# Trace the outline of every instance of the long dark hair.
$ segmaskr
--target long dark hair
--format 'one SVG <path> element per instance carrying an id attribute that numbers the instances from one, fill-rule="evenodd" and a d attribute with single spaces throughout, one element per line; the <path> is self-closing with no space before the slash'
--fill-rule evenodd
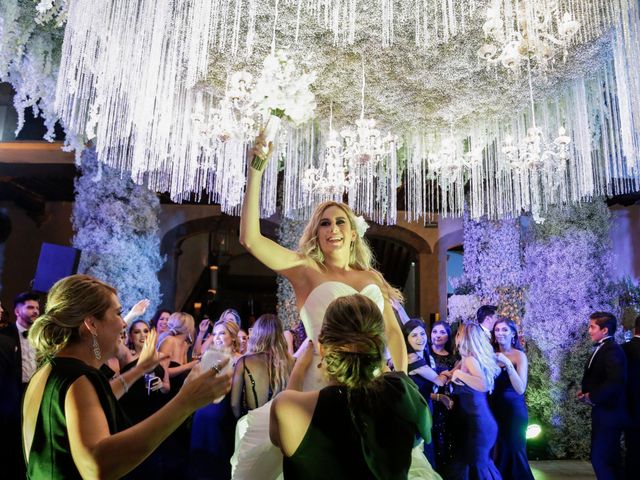
<path id="1" fill-rule="evenodd" d="M 153 328 L 157 328 L 157 324 L 160 317 L 163 313 L 168 313 L 170 316 L 172 313 L 172 311 L 165 309 L 160 309 L 155 312 L 149 323 L 150 327 Z"/>
<path id="2" fill-rule="evenodd" d="M 444 348 L 448 353 L 450 355 L 454 353 L 454 340 L 452 336 L 452 332 L 451 327 L 448 322 L 441 320 L 434 322 L 431 328 L 431 332 L 437 326 L 442 326 L 445 330 L 448 336 L 447 342 L 445 343 Z M 432 345 L 431 337 L 431 333 L 430 331 L 429 340 L 429 344 Z"/>
<path id="3" fill-rule="evenodd" d="M 402 326 L 402 331 L 406 347 L 408 353 L 415 353 L 415 350 L 411 346 L 408 340 L 410 333 L 416 328 L 421 327 L 427 334 L 427 330 L 425 324 L 421 320 L 417 319 L 411 319 Z M 428 340 L 425 344 L 424 358 L 427 358 L 430 354 L 429 344 Z"/>
<path id="4" fill-rule="evenodd" d="M 495 351 L 499 351 L 499 346 L 496 340 L 495 335 L 495 329 L 497 325 L 503 323 L 507 325 L 511 331 L 513 335 L 512 343 L 512 347 L 520 351 L 524 351 L 524 350 L 520 341 L 518 332 L 517 327 L 514 321 L 509 318 L 505 317 L 498 317 L 494 325 L 493 329 L 491 333 L 491 341 Z"/>

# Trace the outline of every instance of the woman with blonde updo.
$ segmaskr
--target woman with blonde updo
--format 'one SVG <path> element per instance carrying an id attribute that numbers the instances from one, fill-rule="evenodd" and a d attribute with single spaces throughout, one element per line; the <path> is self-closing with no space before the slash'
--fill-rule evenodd
<path id="1" fill-rule="evenodd" d="M 121 478 L 149 456 L 165 438 L 198 408 L 230 389 L 229 376 L 218 376 L 215 371 L 203 374 L 191 382 L 170 402 L 157 413 L 131 428 L 107 380 L 97 369 L 103 362 L 117 354 L 119 336 L 125 325 L 121 316 L 121 307 L 114 288 L 88 275 L 72 275 L 57 282 L 50 290 L 45 311 L 34 323 L 29 332 L 29 338 L 42 364 L 28 385 L 23 402 L 23 443 L 29 479 Z M 161 358 L 154 351 L 156 335 L 152 330 L 141 352 L 138 365 L 143 372 L 154 368 Z M 128 391 L 128 381 L 119 376 L 120 392 Z"/>
<path id="2" fill-rule="evenodd" d="M 308 368 L 314 368 L 311 341 L 296 363 L 287 390 L 275 398 L 271 407 L 270 437 L 273 443 L 280 448 L 284 456 L 283 469 L 285 479 L 312 478 L 352 479 L 356 478 L 407 479 L 416 433 L 430 441 L 430 417 L 427 403 L 404 373 L 380 373 L 383 367 L 385 346 L 384 323 L 379 307 L 365 296 L 358 294 L 335 299 L 327 309 L 318 341 L 329 385 L 318 392 L 301 392 L 302 380 Z"/>
<path id="3" fill-rule="evenodd" d="M 461 357 L 460 367 L 453 371 L 451 378 L 458 401 L 457 416 L 458 430 L 455 444 L 457 445 L 450 471 L 445 477 L 454 480 L 483 479 L 502 479 L 490 456 L 491 449 L 495 443 L 497 435 L 497 424 L 488 406 L 487 393 L 493 390 L 494 382 L 500 371 L 493 349 L 487 336 L 480 325 L 474 322 L 460 325 L 456 335 L 456 344 Z"/>
<path id="4" fill-rule="evenodd" d="M 158 351 L 165 354 L 169 360 L 168 369 L 170 378 L 180 377 L 179 384 L 181 385 L 186 375 L 199 361 L 193 360 L 189 361 L 188 356 L 188 352 L 194 338 L 195 332 L 195 326 L 194 319 L 190 314 L 183 312 L 176 312 L 171 314 L 167 323 L 167 331 L 159 336 L 158 343 Z"/>

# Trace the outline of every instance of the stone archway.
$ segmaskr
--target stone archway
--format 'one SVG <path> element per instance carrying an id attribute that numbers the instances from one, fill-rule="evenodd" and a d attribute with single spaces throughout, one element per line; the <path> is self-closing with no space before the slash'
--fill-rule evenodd
<path id="1" fill-rule="evenodd" d="M 365 235 L 373 240 L 381 239 L 391 244 L 401 245 L 412 252 L 415 265 L 416 276 L 415 287 L 415 299 L 417 312 L 425 321 L 429 321 L 430 315 L 438 311 L 439 298 L 438 279 L 438 260 L 428 242 L 423 237 L 412 231 L 399 225 L 387 226 L 372 224 Z M 393 259 L 387 262 L 387 266 L 383 263 L 381 270 L 393 268 Z"/>
<path id="2" fill-rule="evenodd" d="M 440 238 L 436 244 L 434 249 L 436 253 L 438 261 L 438 275 L 443 281 L 439 283 L 438 287 L 439 291 L 439 310 L 441 313 L 441 319 L 446 321 L 447 317 L 447 252 L 452 248 L 463 245 L 464 241 L 464 233 L 463 229 L 459 229 L 448 234 Z"/>
<path id="3" fill-rule="evenodd" d="M 165 264 L 159 274 L 164 305 L 171 310 L 181 306 L 176 304 L 176 294 L 178 278 L 178 267 L 183 251 L 182 247 L 186 240 L 198 235 L 221 231 L 231 232 L 237 236 L 239 231 L 239 217 L 235 217 L 224 214 L 196 219 L 184 222 L 167 231 L 162 238 L 160 247 L 162 255 L 166 256 Z M 262 219 L 260 223 L 261 232 L 266 236 L 272 239 L 276 238 L 277 223 Z"/>

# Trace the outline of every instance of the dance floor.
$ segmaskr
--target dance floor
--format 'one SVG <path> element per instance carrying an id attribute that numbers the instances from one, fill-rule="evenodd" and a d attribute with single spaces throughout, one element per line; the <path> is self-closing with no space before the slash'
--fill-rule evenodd
<path id="1" fill-rule="evenodd" d="M 595 480 L 596 478 L 590 463 L 586 461 L 559 460 L 555 461 L 531 461 L 530 464 L 533 473 L 536 480 L 559 480 L 563 479 L 580 480 Z"/>

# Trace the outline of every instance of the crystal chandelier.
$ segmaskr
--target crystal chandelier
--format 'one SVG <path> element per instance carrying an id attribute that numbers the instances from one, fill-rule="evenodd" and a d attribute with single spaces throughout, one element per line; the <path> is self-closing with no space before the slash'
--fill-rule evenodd
<path id="1" fill-rule="evenodd" d="M 488 42 L 477 51 L 478 56 L 486 61 L 488 66 L 500 65 L 516 74 L 526 59 L 531 59 L 540 70 L 544 71 L 550 68 L 559 56 L 565 62 L 568 52 L 568 48 L 578 32 L 581 26 L 570 9 L 571 3 L 566 1 L 563 9 L 560 0 L 492 0 L 486 12 L 486 20 L 483 25 L 484 36 Z"/>
<path id="2" fill-rule="evenodd" d="M 398 136 L 391 133 L 383 134 L 376 126 L 376 120 L 365 118 L 365 72 L 363 63 L 362 72 L 361 105 L 361 114 L 359 119 L 355 121 L 355 128 L 351 126 L 341 129 L 339 137 L 333 129 L 331 114 L 329 129 L 329 139 L 326 144 L 320 166 L 308 168 L 301 180 L 307 197 L 332 199 L 341 201 L 344 194 L 348 193 L 349 203 L 353 210 L 364 213 L 374 220 L 381 222 L 395 222 L 396 212 L 397 164 L 397 150 L 400 146 Z"/>

